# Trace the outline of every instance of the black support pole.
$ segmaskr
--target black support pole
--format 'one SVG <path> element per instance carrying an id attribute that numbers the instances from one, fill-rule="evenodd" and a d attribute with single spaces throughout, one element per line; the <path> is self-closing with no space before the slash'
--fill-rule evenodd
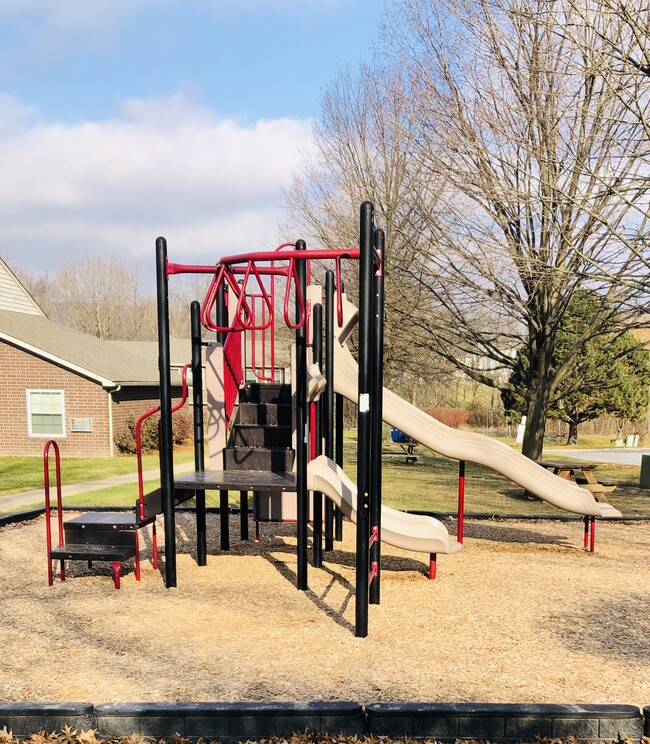
<path id="1" fill-rule="evenodd" d="M 173 466 L 172 415 L 172 402 L 169 329 L 169 298 L 167 268 L 167 244 L 165 238 L 159 237 L 156 241 L 157 306 L 160 394 L 160 457 L 161 495 L 164 517 L 166 586 L 170 588 L 177 586 Z"/>
<path id="2" fill-rule="evenodd" d="M 227 490 L 220 490 L 219 494 L 220 532 L 220 549 L 224 551 L 229 551 L 229 495 Z M 226 294 L 224 285 L 222 284 L 217 291 L 216 306 L 216 316 L 217 326 L 224 328 L 229 326 L 228 312 L 226 302 Z M 224 346 L 227 336 L 227 331 L 217 331 L 217 342 Z M 221 466 L 225 468 L 225 461 Z"/>
<path id="3" fill-rule="evenodd" d="M 319 492 L 313 492 L 313 532 L 312 536 L 313 544 L 313 566 L 322 567 L 323 533 L 323 495 Z M 319 302 L 313 306 L 312 326 L 313 330 L 312 343 L 313 361 L 322 373 L 323 327 L 323 319 L 322 306 Z M 315 404 L 315 416 L 313 437 L 315 442 L 315 456 L 322 455 L 322 439 L 321 432 L 322 406 L 319 399 Z"/>
<path id="4" fill-rule="evenodd" d="M 190 308 L 192 351 L 192 381 L 193 403 L 194 439 L 194 459 L 196 472 L 205 470 L 204 455 L 204 429 L 203 406 L 202 332 L 200 318 L 200 305 L 199 301 L 192 301 Z M 204 566 L 207 562 L 206 498 L 204 490 L 195 490 L 196 514 L 197 546 L 197 565 Z"/>
<path id="5" fill-rule="evenodd" d="M 384 231 L 377 228 L 374 232 L 374 246 L 379 259 L 379 264 L 374 273 L 373 282 L 373 296 L 374 323 L 372 344 L 373 348 L 372 358 L 372 431 L 371 476 L 372 491 L 370 520 L 373 540 L 370 550 L 371 567 L 376 567 L 374 578 L 369 587 L 369 604 L 380 604 L 381 545 L 382 466 L 381 452 L 382 448 L 383 404 L 383 352 L 384 330 L 384 287 L 385 241 Z"/>
<path id="6" fill-rule="evenodd" d="M 357 502 L 356 576 L 355 637 L 366 637 L 368 633 L 368 622 L 369 578 L 370 496 L 371 484 L 370 459 L 372 448 L 372 437 L 371 414 L 373 402 L 371 398 L 372 380 L 373 293 L 373 208 L 371 202 L 363 202 L 360 211 L 359 309 L 358 409 Z"/>
<path id="7" fill-rule="evenodd" d="M 334 354 L 334 336 L 335 290 L 334 285 L 335 279 L 333 270 L 327 270 L 325 278 L 325 368 L 327 384 L 323 398 L 324 402 L 322 414 L 323 420 L 323 436 L 326 456 L 334 461 L 334 366 L 333 362 Z M 334 504 L 330 499 L 326 499 L 325 510 L 325 551 L 333 551 L 334 531 Z"/>
<path id="8" fill-rule="evenodd" d="M 249 540 L 248 519 L 248 490 L 240 490 L 240 540 L 245 541 Z"/>
<path id="9" fill-rule="evenodd" d="M 344 453 L 343 449 L 344 441 L 344 399 L 342 395 L 337 393 L 335 396 L 335 427 L 336 431 L 335 440 L 335 462 L 343 469 Z M 338 507 L 335 511 L 335 540 L 340 542 L 343 538 L 343 513 Z"/>
<path id="10" fill-rule="evenodd" d="M 306 319 L 305 317 L 296 332 L 295 359 L 296 383 L 296 454 L 297 528 L 297 589 L 308 590 L 308 558 L 307 541 L 309 510 L 309 495 L 307 487 L 308 443 L 308 431 L 307 376 Z M 301 315 L 300 297 L 306 310 L 306 261 L 296 260 L 297 280 L 295 303 L 297 316 Z M 297 251 L 307 249 L 304 240 L 298 240 L 295 245 Z"/>

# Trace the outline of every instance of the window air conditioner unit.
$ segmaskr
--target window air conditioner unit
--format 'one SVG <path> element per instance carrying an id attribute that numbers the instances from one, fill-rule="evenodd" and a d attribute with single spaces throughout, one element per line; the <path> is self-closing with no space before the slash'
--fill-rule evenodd
<path id="1" fill-rule="evenodd" d="M 93 431 L 92 420 L 91 418 L 72 418 L 70 421 L 70 428 L 71 432 L 88 432 L 88 433 Z"/>

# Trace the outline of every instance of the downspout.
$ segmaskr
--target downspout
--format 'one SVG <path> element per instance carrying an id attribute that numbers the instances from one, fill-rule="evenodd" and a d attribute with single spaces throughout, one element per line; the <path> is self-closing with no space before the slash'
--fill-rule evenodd
<path id="1" fill-rule="evenodd" d="M 116 393 L 120 391 L 122 387 L 121 385 L 117 385 L 111 389 L 107 389 L 108 395 L 108 413 L 109 435 L 109 445 L 110 457 L 114 457 L 114 439 L 113 435 L 114 431 L 113 422 L 112 409 L 113 393 Z"/>

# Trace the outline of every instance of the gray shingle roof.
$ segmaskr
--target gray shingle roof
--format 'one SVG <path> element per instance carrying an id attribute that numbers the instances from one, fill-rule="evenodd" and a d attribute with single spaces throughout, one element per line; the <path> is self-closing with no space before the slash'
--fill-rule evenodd
<path id="1" fill-rule="evenodd" d="M 28 349 L 39 355 L 59 362 L 63 366 L 96 379 L 106 386 L 143 384 L 147 385 L 158 384 L 159 380 L 157 360 L 158 356 L 157 342 L 127 341 L 106 341 L 59 324 L 44 317 L 0 310 L 0 339 L 15 343 L 19 347 Z M 191 344 L 189 339 L 173 339 L 171 345 L 171 365 L 181 365 L 191 360 Z"/>

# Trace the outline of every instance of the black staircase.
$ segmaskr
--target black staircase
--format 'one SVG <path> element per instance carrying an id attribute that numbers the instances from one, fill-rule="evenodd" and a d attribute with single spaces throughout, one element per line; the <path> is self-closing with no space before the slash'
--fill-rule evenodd
<path id="1" fill-rule="evenodd" d="M 245 470 L 283 472 L 292 472 L 294 454 L 291 439 L 292 434 L 291 417 L 291 385 L 276 383 L 248 383 L 239 392 L 239 406 L 224 455 L 224 470 Z"/>
<path id="2" fill-rule="evenodd" d="M 231 427 L 228 444 L 224 452 L 224 471 L 238 471 L 288 473 L 292 472 L 295 452 L 292 448 L 292 401 L 290 384 L 276 383 L 249 383 L 239 390 L 239 403 L 234 422 Z M 253 489 L 253 515 L 256 522 L 256 539 L 259 539 L 259 521 L 281 520 L 283 512 L 281 492 L 270 491 L 260 492 Z M 241 501 L 242 539 L 247 539 L 247 531 L 248 493 L 241 490 Z M 262 502 L 265 507 L 260 511 Z"/>

